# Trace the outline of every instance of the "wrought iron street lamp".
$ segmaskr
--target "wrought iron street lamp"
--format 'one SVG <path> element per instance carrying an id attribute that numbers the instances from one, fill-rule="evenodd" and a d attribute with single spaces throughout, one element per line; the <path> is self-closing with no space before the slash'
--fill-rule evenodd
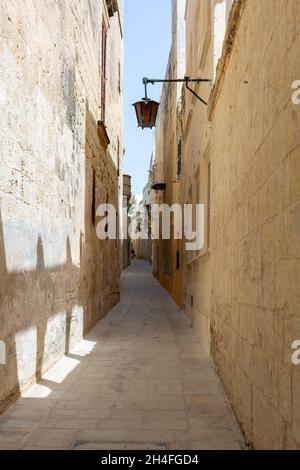
<path id="1" fill-rule="evenodd" d="M 145 128 L 151 128 L 151 129 L 155 126 L 159 105 L 159 103 L 150 99 L 147 94 L 147 89 L 148 79 L 143 78 L 143 82 L 145 86 L 145 96 L 142 100 L 135 103 L 133 105 L 135 109 L 138 122 L 138 127 Z"/>
<path id="2" fill-rule="evenodd" d="M 145 128 L 151 128 L 151 129 L 155 126 L 159 107 L 159 103 L 148 98 L 147 89 L 147 84 L 164 83 L 185 83 L 187 89 L 199 100 L 205 105 L 209 104 L 197 94 L 194 90 L 190 88 L 189 83 L 211 83 L 211 79 L 193 79 L 187 76 L 183 79 L 152 79 L 144 78 L 143 83 L 145 87 L 145 96 L 142 100 L 135 103 L 133 105 L 135 109 L 138 122 L 138 127 Z"/>

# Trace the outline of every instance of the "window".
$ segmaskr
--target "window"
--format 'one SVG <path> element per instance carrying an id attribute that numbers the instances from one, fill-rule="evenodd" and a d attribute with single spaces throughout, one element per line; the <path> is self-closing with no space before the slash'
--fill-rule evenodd
<path id="1" fill-rule="evenodd" d="M 118 92 L 120 95 L 121 91 L 121 65 L 119 60 L 118 65 Z"/>
<path id="2" fill-rule="evenodd" d="M 108 239 L 108 230 L 109 228 L 108 221 L 105 226 L 105 233 L 107 234 L 107 238 L 105 239 Z M 106 205 L 110 204 L 109 203 L 109 195 L 107 191 L 106 196 Z M 105 212 L 105 217 L 109 216 L 108 215 L 108 211 Z"/>
<path id="3" fill-rule="evenodd" d="M 193 185 L 190 185 L 190 188 L 188 193 L 188 197 L 187 204 L 193 204 Z M 185 258 L 187 263 L 191 262 L 194 256 L 195 256 L 195 252 L 193 251 L 186 251 L 186 256 Z M 194 213 L 193 215 L 193 221 L 194 219 Z"/>
<path id="4" fill-rule="evenodd" d="M 93 178 L 92 185 L 92 224 L 95 225 L 96 219 L 96 181 L 95 172 L 93 169 L 93 175 L 92 180 Z"/>
<path id="5" fill-rule="evenodd" d="M 118 248 L 119 244 L 119 215 L 117 212 L 116 217 L 116 227 L 117 235 L 115 239 L 115 248 Z"/>
<path id="6" fill-rule="evenodd" d="M 121 147 L 119 136 L 117 139 L 117 169 L 118 177 L 120 174 L 121 166 L 122 162 Z"/>
<path id="7" fill-rule="evenodd" d="M 196 219 L 197 215 L 197 205 L 199 205 L 201 203 L 200 198 L 200 165 L 195 175 L 195 198 L 193 204 L 193 230 L 196 231 L 197 229 L 197 223 Z M 199 255 L 201 251 L 198 250 L 194 252 L 195 256 L 195 257 Z"/>
<path id="8" fill-rule="evenodd" d="M 106 95 L 106 74 L 107 66 L 106 62 L 107 56 L 107 29 L 106 24 L 104 19 L 103 17 L 102 26 L 102 30 L 101 61 L 101 121 L 105 123 L 105 115 Z"/>
<path id="9" fill-rule="evenodd" d="M 207 194 L 207 246 L 208 250 L 210 248 L 211 238 L 211 163 L 209 163 L 208 166 Z"/>
<path id="10" fill-rule="evenodd" d="M 177 250 L 176 257 L 176 270 L 179 270 L 180 268 L 180 252 L 181 251 Z"/>
<path id="11" fill-rule="evenodd" d="M 177 166 L 177 171 L 178 177 L 180 177 L 182 173 L 182 141 L 181 138 L 178 144 L 178 149 Z"/>

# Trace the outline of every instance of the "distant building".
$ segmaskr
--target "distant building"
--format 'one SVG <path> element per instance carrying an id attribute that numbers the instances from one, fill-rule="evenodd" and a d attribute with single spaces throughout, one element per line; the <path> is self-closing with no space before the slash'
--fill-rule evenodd
<path id="1" fill-rule="evenodd" d="M 133 246 L 135 255 L 138 259 L 142 259 L 147 260 L 152 263 L 152 251 L 151 228 L 151 204 L 153 203 L 152 182 L 153 160 L 153 155 L 151 156 L 150 166 L 148 180 L 143 190 L 143 195 L 141 201 L 138 201 L 140 207 L 142 207 L 144 213 L 143 217 L 145 222 L 145 217 L 147 220 L 147 226 L 148 238 L 146 239 L 141 238 L 133 241 Z M 141 219 L 139 223 L 143 223 Z"/>

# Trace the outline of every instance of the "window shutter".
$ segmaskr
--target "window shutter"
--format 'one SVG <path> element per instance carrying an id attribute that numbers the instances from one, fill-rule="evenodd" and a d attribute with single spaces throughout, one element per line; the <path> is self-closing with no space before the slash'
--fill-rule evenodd
<path id="1" fill-rule="evenodd" d="M 107 75 L 106 77 L 107 67 L 106 61 L 107 57 L 107 30 L 104 18 L 103 17 L 102 26 L 102 44 L 101 65 L 101 121 L 105 123 L 105 116 L 106 94 L 106 83 Z"/>

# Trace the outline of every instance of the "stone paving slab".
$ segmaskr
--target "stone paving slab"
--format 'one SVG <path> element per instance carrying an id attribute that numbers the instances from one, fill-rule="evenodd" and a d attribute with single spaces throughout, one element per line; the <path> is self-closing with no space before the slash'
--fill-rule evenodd
<path id="1" fill-rule="evenodd" d="M 11 407 L 0 417 L 0 449 L 152 449 L 206 450 L 223 449 L 243 449 L 244 441 L 209 357 L 205 354 L 182 312 L 152 275 L 148 262 L 136 261 L 123 273 L 121 302 L 101 321 L 75 350 L 44 375 L 40 383 L 33 386 Z"/>

